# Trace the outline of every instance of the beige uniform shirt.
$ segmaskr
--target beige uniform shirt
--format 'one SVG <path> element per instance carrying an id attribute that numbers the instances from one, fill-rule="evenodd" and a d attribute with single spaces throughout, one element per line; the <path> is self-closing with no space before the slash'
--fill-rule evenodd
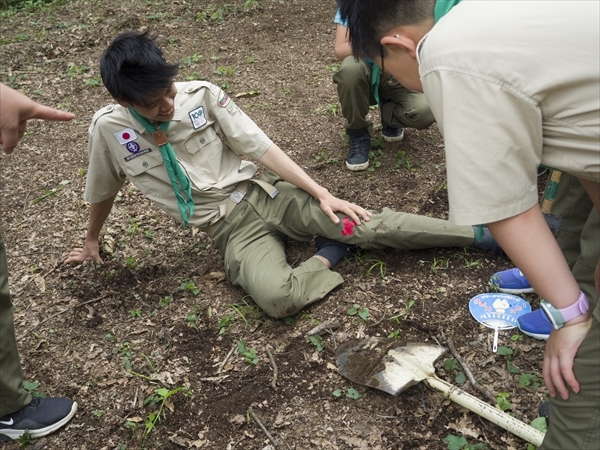
<path id="1" fill-rule="evenodd" d="M 538 200 L 536 169 L 539 164 L 558 169 L 579 177 L 600 181 L 600 64 L 599 1 L 469 1 L 465 0 L 456 6 L 436 24 L 420 45 L 420 74 L 425 94 L 444 136 L 447 164 L 450 220 L 457 224 L 477 224 L 493 222 L 517 215 L 531 208 Z"/>
<path id="2" fill-rule="evenodd" d="M 225 202 L 238 183 L 254 176 L 257 169 L 253 163 L 243 160 L 240 156 L 259 159 L 273 143 L 250 118 L 219 88 L 211 83 L 194 81 L 186 83 L 176 83 L 175 112 L 167 131 L 167 135 L 181 167 L 190 180 L 195 208 L 194 214 L 189 221 L 190 226 L 205 227 L 221 218 L 225 213 Z M 182 221 L 176 198 L 159 149 L 155 144 L 151 136 L 126 108 L 111 104 L 96 113 L 89 130 L 89 166 L 84 197 L 87 202 L 98 203 L 116 194 L 127 178 L 162 210 L 178 221 Z"/>

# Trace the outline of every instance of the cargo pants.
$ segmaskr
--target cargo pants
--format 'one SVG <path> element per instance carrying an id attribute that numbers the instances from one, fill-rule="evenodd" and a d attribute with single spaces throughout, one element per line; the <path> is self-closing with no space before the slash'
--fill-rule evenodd
<path id="1" fill-rule="evenodd" d="M 23 377 L 14 330 L 13 313 L 13 306 L 11 302 L 8 283 L 8 269 L 5 245 L 0 234 L 0 417 L 17 411 L 28 405 L 31 401 L 31 396 L 23 387 Z"/>
<path id="2" fill-rule="evenodd" d="M 594 282 L 594 271 L 600 256 L 600 218 L 588 195 L 576 178 L 563 173 L 556 196 L 553 213 L 561 215 L 564 220 L 557 240 L 580 287 L 590 301 L 590 309 L 595 312 L 591 328 L 579 349 L 574 360 L 573 372 L 580 385 L 579 393 L 570 392 L 569 400 L 563 400 L 558 394 L 556 398 L 550 398 L 550 425 L 540 450 L 589 449 L 597 449 L 600 441 L 600 308 Z"/>
<path id="3" fill-rule="evenodd" d="M 235 285 L 242 287 L 265 313 L 274 318 L 283 318 L 295 314 L 305 306 L 324 298 L 331 290 L 343 283 L 341 275 L 328 269 L 319 258 L 311 258 L 294 268 L 287 263 L 284 246 L 285 237 L 300 241 L 310 241 L 317 235 L 323 236 L 367 249 L 380 249 L 388 247 L 407 250 L 435 247 L 463 247 L 473 244 L 474 234 L 472 226 L 457 226 L 443 220 L 393 211 L 385 207 L 381 213 L 374 213 L 369 222 L 363 222 L 348 234 L 342 221 L 335 225 L 321 209 L 318 202 L 308 193 L 268 173 L 259 177 L 278 188 L 279 194 L 274 198 L 269 197 L 263 190 L 252 184 L 245 197 L 225 219 L 225 223 L 213 237 L 223 258 L 228 279 Z"/>

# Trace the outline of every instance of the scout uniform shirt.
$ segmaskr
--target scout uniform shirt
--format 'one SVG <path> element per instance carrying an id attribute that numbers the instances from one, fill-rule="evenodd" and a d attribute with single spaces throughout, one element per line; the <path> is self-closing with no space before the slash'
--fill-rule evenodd
<path id="1" fill-rule="evenodd" d="M 448 179 L 449 221 L 466 225 L 495 222 L 525 212 L 538 202 L 537 167 L 541 164 L 586 179 L 600 181 L 600 47 L 598 2 L 551 2 L 462 1 L 440 20 L 419 44 L 419 70 L 424 91 L 444 137 Z"/>
<path id="2" fill-rule="evenodd" d="M 186 83 L 174 83 L 178 91 L 174 100 L 175 111 L 166 133 L 180 166 L 189 179 L 195 208 L 194 214 L 189 220 L 189 225 L 204 228 L 216 222 L 225 215 L 225 202 L 237 184 L 254 176 L 257 169 L 253 163 L 241 159 L 240 155 L 258 160 L 273 143 L 250 118 L 236 106 L 226 93 L 212 83 L 195 81 Z M 94 115 L 89 131 L 89 141 L 88 150 L 90 159 L 84 195 L 85 202 L 99 203 L 117 194 L 127 178 L 162 210 L 179 222 L 182 221 L 175 194 L 160 152 L 152 137 L 127 109 L 119 105 L 110 105 L 100 110 Z"/>

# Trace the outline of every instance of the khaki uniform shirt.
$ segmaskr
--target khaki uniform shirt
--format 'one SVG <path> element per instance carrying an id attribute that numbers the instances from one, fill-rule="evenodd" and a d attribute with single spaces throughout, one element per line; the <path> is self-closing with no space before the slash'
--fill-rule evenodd
<path id="1" fill-rule="evenodd" d="M 438 22 L 420 44 L 420 74 L 425 94 L 444 136 L 447 165 L 450 212 L 449 219 L 456 224 L 476 224 L 493 222 L 517 215 L 531 208 L 538 200 L 536 169 L 540 164 L 567 172 L 575 176 L 600 181 L 600 68 L 599 1 L 462 1 Z"/>
<path id="2" fill-rule="evenodd" d="M 175 83 L 178 92 L 174 100 L 175 112 L 166 133 L 181 167 L 190 180 L 195 210 L 189 221 L 189 225 L 204 228 L 220 219 L 225 213 L 225 201 L 239 182 L 252 178 L 258 170 L 253 163 L 243 160 L 240 156 L 259 159 L 273 143 L 250 118 L 219 88 L 211 83 L 194 81 L 186 83 Z M 95 113 L 89 132 L 89 166 L 84 197 L 87 202 L 97 203 L 116 195 L 127 178 L 162 210 L 178 221 L 182 221 L 175 194 L 159 149 L 154 143 L 152 137 L 127 109 L 117 105 L 110 105 Z"/>

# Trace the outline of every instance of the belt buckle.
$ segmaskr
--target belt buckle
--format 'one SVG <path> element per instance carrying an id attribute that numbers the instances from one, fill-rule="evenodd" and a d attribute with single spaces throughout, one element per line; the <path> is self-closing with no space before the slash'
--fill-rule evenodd
<path id="1" fill-rule="evenodd" d="M 245 192 L 243 192 L 237 189 L 235 189 L 230 195 L 229 197 L 231 201 L 237 204 L 239 204 L 243 198 L 245 194 Z"/>

